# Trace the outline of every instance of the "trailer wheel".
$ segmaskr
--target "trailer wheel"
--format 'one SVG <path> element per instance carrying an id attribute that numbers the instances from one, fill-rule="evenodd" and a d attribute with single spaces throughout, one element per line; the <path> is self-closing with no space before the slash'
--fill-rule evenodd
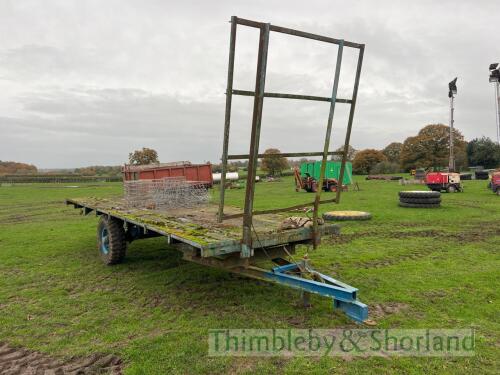
<path id="1" fill-rule="evenodd" d="M 454 185 L 450 185 L 449 187 L 448 185 L 447 192 L 450 193 L 455 193 L 457 190 L 455 186 Z"/>
<path id="2" fill-rule="evenodd" d="M 314 182 L 312 184 L 311 182 L 310 192 L 316 193 L 318 189 L 317 184 L 318 183 Z"/>
<path id="3" fill-rule="evenodd" d="M 337 190 L 337 186 L 332 184 L 331 184 L 328 189 L 330 192 L 336 192 Z"/>
<path id="4" fill-rule="evenodd" d="M 122 221 L 114 218 L 108 218 L 103 215 L 99 221 L 97 229 L 97 238 L 98 248 L 101 258 L 106 265 L 111 265 L 121 263 L 125 257 L 126 251 L 126 244 L 125 233 Z"/>

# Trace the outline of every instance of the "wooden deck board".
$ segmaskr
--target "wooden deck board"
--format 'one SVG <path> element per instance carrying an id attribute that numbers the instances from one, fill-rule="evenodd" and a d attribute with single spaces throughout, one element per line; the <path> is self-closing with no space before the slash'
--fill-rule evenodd
<path id="1" fill-rule="evenodd" d="M 135 224 L 165 236 L 169 236 L 198 248 L 202 250 L 202 256 L 217 256 L 240 251 L 241 247 L 242 218 L 226 220 L 218 224 L 216 219 L 217 205 L 210 205 L 193 208 L 187 208 L 162 211 L 128 208 L 123 199 L 85 198 L 68 199 L 67 203 L 77 207 L 117 217 L 127 222 Z M 284 213 L 254 216 L 254 248 L 267 247 L 296 242 L 303 242 L 311 239 L 311 228 L 301 228 L 285 230 L 280 230 L 279 226 L 286 217 L 291 216 Z M 332 224 L 319 225 L 321 235 L 335 234 L 339 232 L 339 226 Z M 242 212 L 239 208 L 225 207 L 225 212 L 229 214 Z"/>

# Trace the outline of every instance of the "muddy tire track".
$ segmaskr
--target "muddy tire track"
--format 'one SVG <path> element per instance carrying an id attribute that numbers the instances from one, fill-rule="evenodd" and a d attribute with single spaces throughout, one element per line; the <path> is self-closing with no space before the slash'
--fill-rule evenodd
<path id="1" fill-rule="evenodd" d="M 19 374 L 35 374 L 50 375 L 77 374 L 111 374 L 115 375 L 122 374 L 122 362 L 120 358 L 111 354 L 93 354 L 87 357 L 80 357 L 72 358 L 67 360 L 57 359 L 41 353 L 21 348 L 15 348 L 4 343 L 0 343 L 0 374 L 10 375 Z"/>

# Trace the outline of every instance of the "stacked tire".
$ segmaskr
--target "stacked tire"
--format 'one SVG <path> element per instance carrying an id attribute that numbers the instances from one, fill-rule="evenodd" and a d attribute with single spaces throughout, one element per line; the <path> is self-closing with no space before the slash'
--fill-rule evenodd
<path id="1" fill-rule="evenodd" d="M 437 191 L 400 191 L 399 194 L 399 206 L 407 208 L 439 208 L 441 201 L 441 193 Z"/>
<path id="2" fill-rule="evenodd" d="M 485 170 L 481 170 L 479 171 L 475 171 L 475 179 L 480 180 L 488 180 L 489 178 L 489 172 Z"/>
<path id="3" fill-rule="evenodd" d="M 472 180 L 472 174 L 470 173 L 464 173 L 460 174 L 460 180 Z"/>

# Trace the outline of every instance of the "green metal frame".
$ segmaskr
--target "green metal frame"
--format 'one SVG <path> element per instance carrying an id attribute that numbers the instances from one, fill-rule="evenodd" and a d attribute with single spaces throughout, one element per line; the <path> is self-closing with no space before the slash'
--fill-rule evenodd
<path id="1" fill-rule="evenodd" d="M 339 181 L 343 179 L 359 84 L 364 50 L 364 44 L 360 44 L 269 24 L 244 19 L 233 16 L 231 20 L 231 27 L 225 114 L 220 193 L 218 216 L 218 222 L 238 216 L 243 216 L 243 233 L 241 257 L 246 258 L 253 256 L 252 221 L 253 215 L 287 211 L 294 209 L 313 206 L 313 225 L 312 238 L 315 248 L 320 240 L 320 234 L 318 230 L 318 206 L 323 203 L 340 202 L 341 189 L 338 188 L 335 199 L 321 200 L 321 189 L 318 189 L 314 202 L 297 206 L 257 211 L 253 211 L 255 182 L 258 159 L 263 156 L 259 152 L 260 133 L 264 98 L 279 98 L 321 101 L 330 103 L 330 107 L 323 150 L 322 152 L 297 153 L 283 153 L 284 157 L 322 156 L 322 161 L 319 186 L 322 186 L 328 155 L 339 154 L 329 151 L 333 120 L 336 103 L 350 104 L 349 118 L 342 156 L 342 163 Z M 265 92 L 265 84 L 269 39 L 270 31 L 334 44 L 338 46 L 335 73 L 331 96 L 327 97 Z M 233 89 L 233 80 L 237 25 L 260 29 L 255 91 Z M 254 96 L 254 103 L 249 155 L 228 155 L 230 125 L 231 119 L 232 95 Z M 226 173 L 228 160 L 249 159 L 244 213 L 240 215 L 224 215 Z M 337 97 L 341 66 L 344 47 L 354 48 L 359 50 L 357 66 L 353 92 L 351 99 L 343 99 Z"/>

